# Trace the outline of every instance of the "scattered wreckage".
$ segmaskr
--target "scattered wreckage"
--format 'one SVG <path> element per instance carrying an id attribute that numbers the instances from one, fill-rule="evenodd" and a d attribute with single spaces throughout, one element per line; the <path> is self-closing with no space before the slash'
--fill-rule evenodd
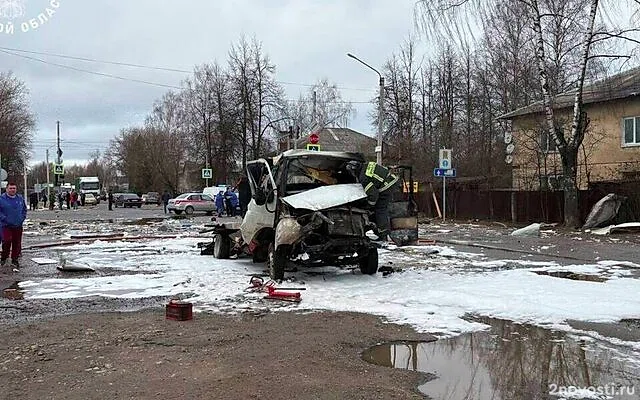
<path id="1" fill-rule="evenodd" d="M 282 280 L 287 266 L 336 266 L 357 265 L 363 274 L 375 274 L 378 269 L 378 246 L 366 233 L 376 228 L 375 223 L 370 219 L 371 209 L 366 200 L 366 195 L 362 186 L 346 167 L 349 161 L 365 162 L 363 155 L 359 153 L 298 150 L 290 150 L 270 160 L 262 159 L 247 162 L 247 170 L 252 196 L 246 214 L 241 223 L 235 222 L 208 226 L 207 232 L 216 233 L 213 242 L 200 245 L 202 254 L 210 254 L 220 259 L 243 254 L 251 255 L 254 262 L 267 262 L 271 279 Z M 401 197 L 390 209 L 392 232 L 390 236 L 393 240 L 412 242 L 417 240 L 417 222 L 414 199 Z M 403 166 L 403 171 L 410 172 L 410 168 Z"/>

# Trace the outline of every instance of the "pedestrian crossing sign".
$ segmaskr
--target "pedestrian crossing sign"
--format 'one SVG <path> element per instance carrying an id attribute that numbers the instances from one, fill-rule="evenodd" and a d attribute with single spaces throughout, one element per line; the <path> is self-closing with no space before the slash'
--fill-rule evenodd
<path id="1" fill-rule="evenodd" d="M 54 164 L 54 174 L 57 175 L 64 175 L 64 168 L 63 164 Z"/>
<path id="2" fill-rule="evenodd" d="M 202 178 L 205 179 L 211 179 L 212 177 L 212 169 L 204 168 L 206 169 L 202 169 Z"/>
<path id="3" fill-rule="evenodd" d="M 307 150 L 312 151 L 320 151 L 320 145 L 318 144 L 307 144 L 306 146 Z"/>

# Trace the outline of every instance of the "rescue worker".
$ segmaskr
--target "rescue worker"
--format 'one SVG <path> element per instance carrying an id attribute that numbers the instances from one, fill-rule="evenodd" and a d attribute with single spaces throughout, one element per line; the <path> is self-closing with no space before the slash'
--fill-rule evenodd
<path id="1" fill-rule="evenodd" d="M 355 161 L 351 161 L 347 163 L 347 168 L 358 180 L 362 185 L 367 196 L 367 200 L 370 206 L 374 207 L 375 215 L 375 222 L 378 232 L 375 232 L 379 240 L 386 241 L 390 232 L 390 228 L 389 206 L 391 202 L 393 189 L 398 182 L 399 177 L 391 173 L 389 169 L 374 162 L 369 162 L 363 165 L 359 162 Z"/>

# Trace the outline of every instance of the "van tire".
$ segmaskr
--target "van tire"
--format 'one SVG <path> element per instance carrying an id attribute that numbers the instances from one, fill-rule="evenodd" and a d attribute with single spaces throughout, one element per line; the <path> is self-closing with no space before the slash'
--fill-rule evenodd
<path id="1" fill-rule="evenodd" d="M 276 281 L 282 281 L 284 278 L 284 274 L 290 250 L 290 245 L 280 245 L 277 250 L 274 250 L 275 244 L 272 242 L 269 246 L 269 252 L 268 250 L 269 257 L 268 261 L 269 271 L 270 278 Z"/>

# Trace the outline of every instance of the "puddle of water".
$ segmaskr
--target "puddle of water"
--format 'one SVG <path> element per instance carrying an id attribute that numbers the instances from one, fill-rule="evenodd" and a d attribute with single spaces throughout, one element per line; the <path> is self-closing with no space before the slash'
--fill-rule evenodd
<path id="1" fill-rule="evenodd" d="M 576 398 L 637 399 L 640 392 L 640 367 L 620 358 L 620 352 L 627 352 L 630 357 L 632 350 L 621 350 L 617 353 L 583 341 L 574 340 L 563 333 L 501 320 L 483 318 L 479 321 L 491 325 L 490 330 L 432 342 L 394 342 L 375 346 L 363 352 L 363 359 L 368 362 L 384 366 L 422 372 L 432 379 L 418 388 L 422 393 L 435 400 L 515 400 L 560 399 L 564 397 L 552 394 L 563 389 L 598 387 L 608 391 L 609 397 L 571 397 Z M 614 393 L 614 388 L 619 388 L 625 392 Z"/>
<path id="2" fill-rule="evenodd" d="M 7 299 L 14 300 L 23 300 L 24 298 L 24 293 L 21 289 L 20 291 L 19 282 L 15 282 L 10 286 L 6 288 L 2 291 L 2 297 Z"/>
<path id="3" fill-rule="evenodd" d="M 587 281 L 594 282 L 606 282 L 607 279 L 599 276 L 575 273 L 568 271 L 532 271 L 539 275 L 543 275 L 548 276 L 573 280 Z"/>

